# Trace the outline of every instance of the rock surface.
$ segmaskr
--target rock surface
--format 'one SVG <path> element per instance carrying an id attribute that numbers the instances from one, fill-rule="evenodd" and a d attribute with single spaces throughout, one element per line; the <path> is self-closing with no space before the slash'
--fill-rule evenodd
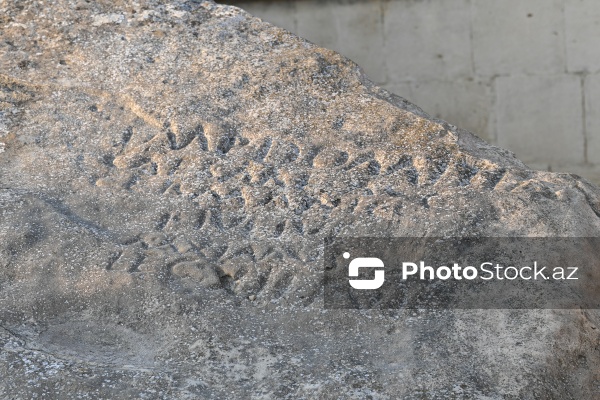
<path id="1" fill-rule="evenodd" d="M 255 398 L 582 399 L 599 397 L 598 311 L 592 310 L 389 310 L 323 310 L 321 281 L 323 238 L 329 235 L 372 236 L 594 236 L 600 235 L 600 191 L 576 176 L 531 171 L 508 153 L 442 121 L 432 119 L 414 105 L 373 85 L 354 63 L 234 8 L 209 2 L 142 2 L 0 1 L 0 359 L 0 398 Z"/>

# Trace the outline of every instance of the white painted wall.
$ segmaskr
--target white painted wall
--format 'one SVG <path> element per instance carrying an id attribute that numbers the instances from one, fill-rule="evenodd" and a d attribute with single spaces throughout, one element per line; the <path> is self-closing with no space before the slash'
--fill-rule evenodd
<path id="1" fill-rule="evenodd" d="M 228 1 L 265 20 L 287 29 L 322 46 L 336 50 L 358 63 L 373 80 L 385 88 L 417 104 L 430 114 L 473 132 L 485 139 L 515 152 L 518 157 L 534 168 L 577 173 L 600 185 L 600 0 L 331 0 L 239 1 Z"/>

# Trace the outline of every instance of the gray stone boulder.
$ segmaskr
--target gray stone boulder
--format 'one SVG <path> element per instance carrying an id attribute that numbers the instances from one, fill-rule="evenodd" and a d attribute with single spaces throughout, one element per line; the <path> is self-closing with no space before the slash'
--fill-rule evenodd
<path id="1" fill-rule="evenodd" d="M 333 52 L 319 47 L 233 7 L 198 1 L 82 2 L 84 1 L 0 1 L 0 386 L 1 398 L 241 398 L 590 399 L 599 397 L 598 311 L 594 310 L 325 310 L 322 301 L 323 239 L 329 236 L 599 236 L 600 191 L 575 175 L 532 171 L 506 151 L 489 145 L 469 133 L 427 115 L 415 105 L 372 84 L 356 64 Z"/>

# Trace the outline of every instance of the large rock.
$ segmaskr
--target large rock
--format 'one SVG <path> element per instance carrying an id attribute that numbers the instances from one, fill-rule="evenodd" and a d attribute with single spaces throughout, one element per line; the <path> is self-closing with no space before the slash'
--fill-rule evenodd
<path id="1" fill-rule="evenodd" d="M 600 192 L 577 176 L 532 171 L 508 153 L 442 121 L 432 119 L 414 105 L 373 85 L 354 63 L 234 8 L 207 2 L 134 2 L 18 1 L 0 0 L 0 324 L 0 398 L 13 398 L 199 398 L 365 398 L 590 399 L 598 396 L 598 312 L 591 310 L 324 310 L 321 287 L 323 243 L 325 236 L 596 236 L 600 234 Z"/>

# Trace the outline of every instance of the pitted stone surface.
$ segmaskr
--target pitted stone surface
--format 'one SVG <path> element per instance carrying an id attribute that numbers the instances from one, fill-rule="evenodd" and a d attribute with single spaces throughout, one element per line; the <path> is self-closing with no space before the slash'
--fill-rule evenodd
<path id="1" fill-rule="evenodd" d="M 261 398 L 592 398 L 597 391 L 597 311 L 358 311 L 322 310 L 321 280 L 323 241 L 329 235 L 370 236 L 596 236 L 600 231 L 600 191 L 576 176 L 531 171 L 510 154 L 427 114 L 415 106 L 373 85 L 352 62 L 234 8 L 207 2 L 0 2 L 0 237 L 0 311 L 2 348 L 0 394 L 9 398 L 25 393 L 57 398 Z"/>

